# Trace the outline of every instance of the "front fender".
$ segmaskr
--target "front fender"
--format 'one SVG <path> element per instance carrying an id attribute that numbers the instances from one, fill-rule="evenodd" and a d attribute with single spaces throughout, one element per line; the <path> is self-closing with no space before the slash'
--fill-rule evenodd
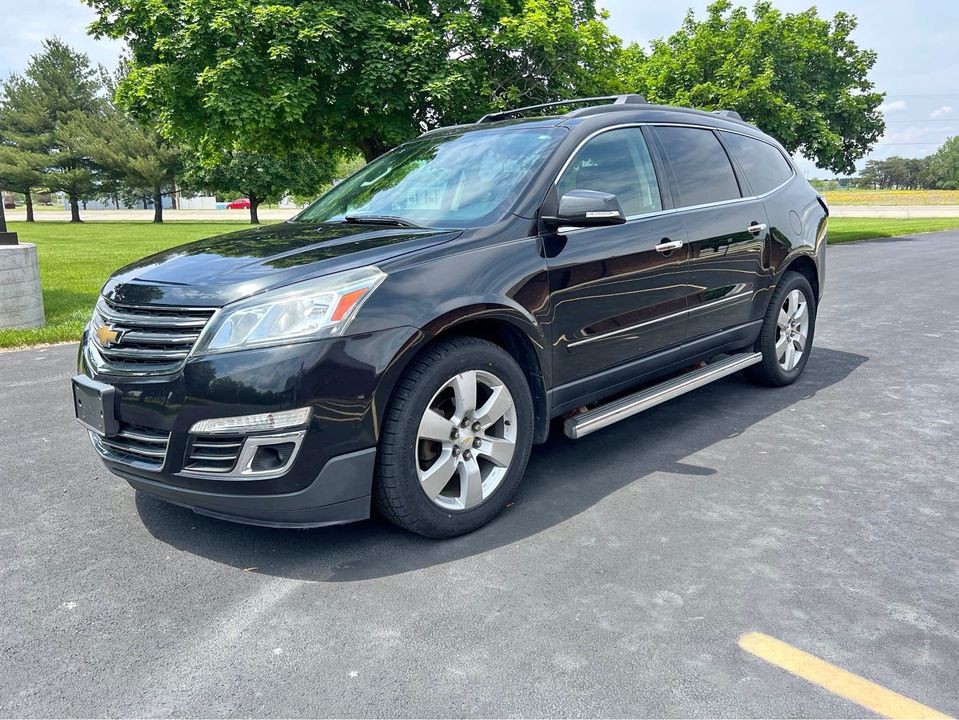
<path id="1" fill-rule="evenodd" d="M 518 308 L 490 303 L 472 303 L 447 309 L 428 321 L 419 329 L 409 328 L 409 335 L 382 375 L 375 392 L 374 404 L 378 438 L 386 409 L 395 390 L 410 364 L 426 347 L 440 336 L 475 333 L 479 323 L 488 329 L 497 324 L 506 324 L 520 333 L 529 341 L 528 345 L 533 349 L 545 387 L 551 369 L 550 356 L 542 329 L 532 316 Z M 547 409 L 541 408 L 542 414 L 546 414 Z M 531 388 L 536 396 L 536 388 Z"/>

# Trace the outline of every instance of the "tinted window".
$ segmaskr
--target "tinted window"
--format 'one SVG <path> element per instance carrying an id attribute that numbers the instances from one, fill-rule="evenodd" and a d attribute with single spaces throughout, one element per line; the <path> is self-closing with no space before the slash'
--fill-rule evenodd
<path id="1" fill-rule="evenodd" d="M 557 189 L 560 196 L 574 189 L 601 191 L 616 194 L 626 216 L 633 216 L 662 209 L 661 197 L 653 165 L 642 131 L 638 128 L 623 128 L 602 133 L 590 140 L 579 149 L 557 183 Z"/>
<path id="2" fill-rule="evenodd" d="M 720 142 L 711 131 L 681 127 L 657 127 L 657 133 L 662 142 L 672 171 L 678 185 L 680 206 L 690 206 L 722 201 L 741 197 L 735 175 L 726 153 Z"/>
<path id="3" fill-rule="evenodd" d="M 766 193 L 782 184 L 792 176 L 792 169 L 780 151 L 772 145 L 756 139 L 732 133 L 723 133 L 723 137 L 746 176 L 752 192 L 758 195 Z"/>

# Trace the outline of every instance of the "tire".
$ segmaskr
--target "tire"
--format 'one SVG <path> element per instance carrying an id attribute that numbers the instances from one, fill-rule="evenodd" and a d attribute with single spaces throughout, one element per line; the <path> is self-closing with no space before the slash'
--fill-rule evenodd
<path id="1" fill-rule="evenodd" d="M 761 362 L 746 369 L 747 378 L 758 384 L 773 387 L 785 386 L 796 381 L 805 369 L 813 344 L 817 306 L 814 293 L 806 277 L 797 272 L 786 271 L 774 291 L 767 310 L 756 346 L 756 351 L 762 353 L 763 357 Z M 794 317 L 790 303 L 802 299 L 797 303 Z"/>
<path id="2" fill-rule="evenodd" d="M 448 538 L 474 531 L 491 521 L 508 503 L 522 480 L 530 453 L 533 434 L 533 408 L 530 390 L 524 373 L 512 356 L 496 345 L 478 338 L 459 337 L 440 341 L 415 359 L 400 381 L 387 408 L 380 441 L 374 490 L 375 506 L 386 519 L 411 532 L 434 538 Z M 469 387 L 476 392 L 471 407 Z"/>

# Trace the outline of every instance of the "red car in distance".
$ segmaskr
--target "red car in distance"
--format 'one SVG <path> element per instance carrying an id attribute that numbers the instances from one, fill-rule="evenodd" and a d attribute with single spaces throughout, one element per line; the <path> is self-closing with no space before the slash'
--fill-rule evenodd
<path id="1" fill-rule="evenodd" d="M 227 204 L 226 207 L 229 209 L 250 209 L 250 203 L 249 199 L 243 198 L 239 198 Z"/>

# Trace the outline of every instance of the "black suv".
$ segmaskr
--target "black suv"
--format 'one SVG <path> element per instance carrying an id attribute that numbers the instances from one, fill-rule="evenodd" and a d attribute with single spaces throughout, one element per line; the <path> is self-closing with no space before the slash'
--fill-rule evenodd
<path id="1" fill-rule="evenodd" d="M 574 439 L 740 369 L 765 385 L 786 385 L 801 375 L 809 355 L 823 279 L 828 210 L 777 142 L 728 111 L 713 112 L 649 105 L 638 95 L 550 103 L 587 105 L 564 115 L 527 117 L 542 105 L 487 116 L 475 124 L 433 130 L 368 164 L 288 222 L 215 237 L 154 255 L 119 271 L 107 282 L 84 336 L 73 386 L 77 414 L 107 467 L 138 490 L 208 515 L 259 525 L 309 527 L 367 519 L 373 507 L 406 529 L 432 537 L 455 536 L 486 524 L 507 504 L 522 479 L 532 444 L 545 442 L 553 418 L 565 417 L 565 432 Z"/>

